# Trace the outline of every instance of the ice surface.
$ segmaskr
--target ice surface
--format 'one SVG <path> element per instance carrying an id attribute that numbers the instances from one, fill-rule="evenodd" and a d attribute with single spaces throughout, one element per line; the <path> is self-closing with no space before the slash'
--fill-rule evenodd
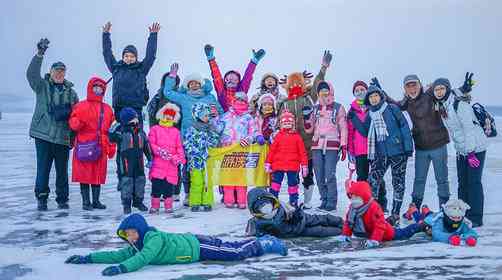
<path id="1" fill-rule="evenodd" d="M 270 255 L 241 262 L 223 263 L 199 263 L 187 265 L 161 266 L 148 266 L 138 272 L 117 276 L 113 279 L 327 279 L 502 279 L 502 208 L 502 189 L 498 182 L 502 182 L 502 140 L 491 138 L 484 175 L 485 201 L 485 226 L 480 229 L 479 245 L 475 248 L 455 248 L 441 243 L 420 243 L 411 245 L 353 252 L 342 252 L 329 246 L 334 242 L 329 239 L 300 239 L 287 241 L 290 246 L 290 254 L 286 257 Z M 70 185 L 70 211 L 56 210 L 54 199 L 49 202 L 50 212 L 37 213 L 33 190 L 36 163 L 35 158 L 34 141 L 27 136 L 31 114 L 6 113 L 0 123 L 0 280 L 23 279 L 100 279 L 100 272 L 107 265 L 68 265 L 63 263 L 67 256 L 74 254 L 86 254 L 93 250 L 118 248 L 125 245 L 115 235 L 115 230 L 122 217 L 119 194 L 116 190 L 114 161 L 109 161 L 108 182 L 103 188 L 102 202 L 108 206 L 107 210 L 87 212 L 82 210 L 78 184 Z M 242 238 L 248 217 L 247 211 L 224 208 L 218 203 L 212 213 L 195 213 L 182 209 L 185 217 L 168 220 L 165 215 L 155 216 L 146 215 L 149 223 L 162 230 L 174 232 L 191 232 L 205 234 L 214 234 L 228 239 Z M 339 198 L 339 216 L 344 214 L 347 200 L 342 191 L 346 173 L 346 163 L 340 163 L 338 172 Z M 431 169 L 427 183 L 425 202 L 435 209 L 437 205 L 435 182 Z M 450 146 L 449 156 L 451 191 L 455 197 L 457 186 L 454 151 Z M 405 205 L 409 204 L 413 175 L 413 161 L 409 161 Z M 315 205 L 318 200 L 317 192 L 314 197 Z M 148 184 L 147 194 L 151 191 Z M 50 185 L 54 185 L 53 177 Z"/>

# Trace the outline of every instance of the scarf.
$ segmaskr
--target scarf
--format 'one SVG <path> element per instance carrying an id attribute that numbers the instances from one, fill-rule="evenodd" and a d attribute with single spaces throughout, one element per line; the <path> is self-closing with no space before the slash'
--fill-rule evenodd
<path id="1" fill-rule="evenodd" d="M 367 235 L 363 219 L 363 215 L 366 213 L 370 206 L 373 200 L 373 198 L 371 198 L 366 204 L 358 208 L 354 208 L 350 205 L 349 210 L 347 216 L 347 222 L 349 226 L 352 230 L 353 234 L 358 237 L 362 237 L 367 238 Z"/>
<path id="2" fill-rule="evenodd" d="M 368 159 L 373 160 L 375 159 L 376 142 L 386 141 L 385 140 L 388 135 L 387 127 L 385 121 L 383 117 L 383 113 L 387 107 L 387 103 L 383 102 L 382 106 L 377 110 L 373 112 L 370 109 L 369 113 L 371 120 L 370 126 L 368 134 Z"/>
<path id="3" fill-rule="evenodd" d="M 174 126 L 175 122 L 173 120 L 169 120 L 163 119 L 159 121 L 159 125 L 163 127 L 170 127 Z"/>

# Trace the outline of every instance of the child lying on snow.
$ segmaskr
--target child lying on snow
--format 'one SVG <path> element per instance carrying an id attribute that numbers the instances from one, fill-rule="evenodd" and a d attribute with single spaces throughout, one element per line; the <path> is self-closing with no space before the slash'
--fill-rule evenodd
<path id="1" fill-rule="evenodd" d="M 314 215 L 305 213 L 300 207 L 294 208 L 288 204 L 282 203 L 272 194 L 261 188 L 255 188 L 248 192 L 248 208 L 253 216 L 248 222 L 246 233 L 249 235 L 261 236 L 267 234 L 282 238 L 305 236 L 316 237 L 323 237 L 340 235 L 342 231 L 343 219 L 339 217 L 329 214 L 323 215 Z"/>
<path id="2" fill-rule="evenodd" d="M 280 240 L 268 235 L 255 239 L 227 242 L 212 236 L 196 235 L 190 233 L 180 234 L 163 232 L 149 226 L 143 216 L 136 214 L 132 214 L 122 221 L 117 231 L 118 236 L 128 242 L 130 246 L 116 251 L 92 253 L 86 256 L 72 255 L 64 263 L 80 264 L 97 263 L 120 264 L 115 266 L 109 266 L 102 271 L 102 275 L 109 276 L 136 271 L 149 264 L 156 265 L 189 263 L 208 260 L 225 261 L 236 261 L 259 256 L 269 253 L 275 253 L 285 256 L 288 250 L 284 243 Z"/>
<path id="3" fill-rule="evenodd" d="M 352 235 L 362 238 L 367 238 L 364 243 L 364 247 L 369 248 L 378 247 L 382 241 L 399 240 L 403 240 L 411 238 L 414 234 L 425 231 L 427 226 L 422 221 L 410 225 L 404 228 L 394 227 L 386 221 L 383 211 L 377 201 L 372 197 L 372 193 L 369 185 L 366 181 L 350 182 L 347 191 L 347 195 L 350 199 L 350 205 L 347 213 L 346 220 L 343 227 L 343 235 L 336 237 L 336 240 L 343 242 L 349 242 Z"/>

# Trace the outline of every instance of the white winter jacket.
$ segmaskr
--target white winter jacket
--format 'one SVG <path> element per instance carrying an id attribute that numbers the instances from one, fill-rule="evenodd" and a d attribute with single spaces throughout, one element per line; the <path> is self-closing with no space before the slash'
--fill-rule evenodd
<path id="1" fill-rule="evenodd" d="M 487 147 L 487 138 L 478 122 L 471 105 L 464 101 L 459 101 L 457 110 L 454 109 L 454 103 L 455 95 L 452 93 L 444 103 L 445 109 L 446 107 L 448 117 L 442 119 L 447 128 L 451 138 L 453 140 L 455 149 L 460 154 L 465 156 L 472 152 L 476 153 L 486 151 Z"/>

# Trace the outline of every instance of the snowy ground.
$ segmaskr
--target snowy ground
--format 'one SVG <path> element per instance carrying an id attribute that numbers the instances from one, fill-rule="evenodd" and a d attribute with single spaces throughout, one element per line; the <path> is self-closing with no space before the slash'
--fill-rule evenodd
<path id="1" fill-rule="evenodd" d="M 498 182 L 502 182 L 502 140 L 492 138 L 487 157 L 484 180 L 485 194 L 485 226 L 479 230 L 480 235 L 479 246 L 475 248 L 455 248 L 445 244 L 416 242 L 417 244 L 354 252 L 344 252 L 332 247 L 333 240 L 300 239 L 286 241 L 291 245 L 289 256 L 285 257 L 271 255 L 236 263 L 220 263 L 165 266 L 149 266 L 138 272 L 117 276 L 113 279 L 231 279 L 367 279 L 388 279 L 392 277 L 398 279 L 502 279 L 502 208 L 502 190 Z M 70 186 L 70 211 L 58 211 L 53 200 L 49 204 L 50 212 L 37 213 L 33 190 L 35 171 L 35 160 L 34 141 L 27 136 L 31 114 L 4 114 L 0 124 L 0 280 L 27 279 L 100 279 L 100 272 L 107 265 L 68 265 L 63 263 L 67 256 L 74 254 L 86 254 L 92 250 L 117 248 L 124 245 L 115 235 L 115 230 L 122 217 L 120 200 L 115 188 L 114 163 L 110 160 L 108 183 L 103 189 L 102 201 L 109 207 L 104 211 L 84 212 L 81 208 L 79 189 L 76 183 Z M 162 230 L 174 232 L 190 232 L 216 235 L 229 239 L 242 237 L 248 217 L 247 211 L 226 209 L 217 204 L 213 212 L 193 214 L 186 210 L 178 210 L 185 213 L 184 218 L 168 219 L 164 216 L 146 216 L 150 224 Z M 436 209 L 437 203 L 432 170 L 429 177 L 425 202 Z M 456 177 L 454 153 L 450 150 L 450 178 L 452 195 L 456 196 Z M 413 162 L 409 161 L 405 205 L 409 204 L 413 175 Z M 340 192 L 338 215 L 344 214 L 348 199 Z M 346 166 L 343 162 L 339 167 L 338 177 L 340 190 L 346 175 Z"/>

